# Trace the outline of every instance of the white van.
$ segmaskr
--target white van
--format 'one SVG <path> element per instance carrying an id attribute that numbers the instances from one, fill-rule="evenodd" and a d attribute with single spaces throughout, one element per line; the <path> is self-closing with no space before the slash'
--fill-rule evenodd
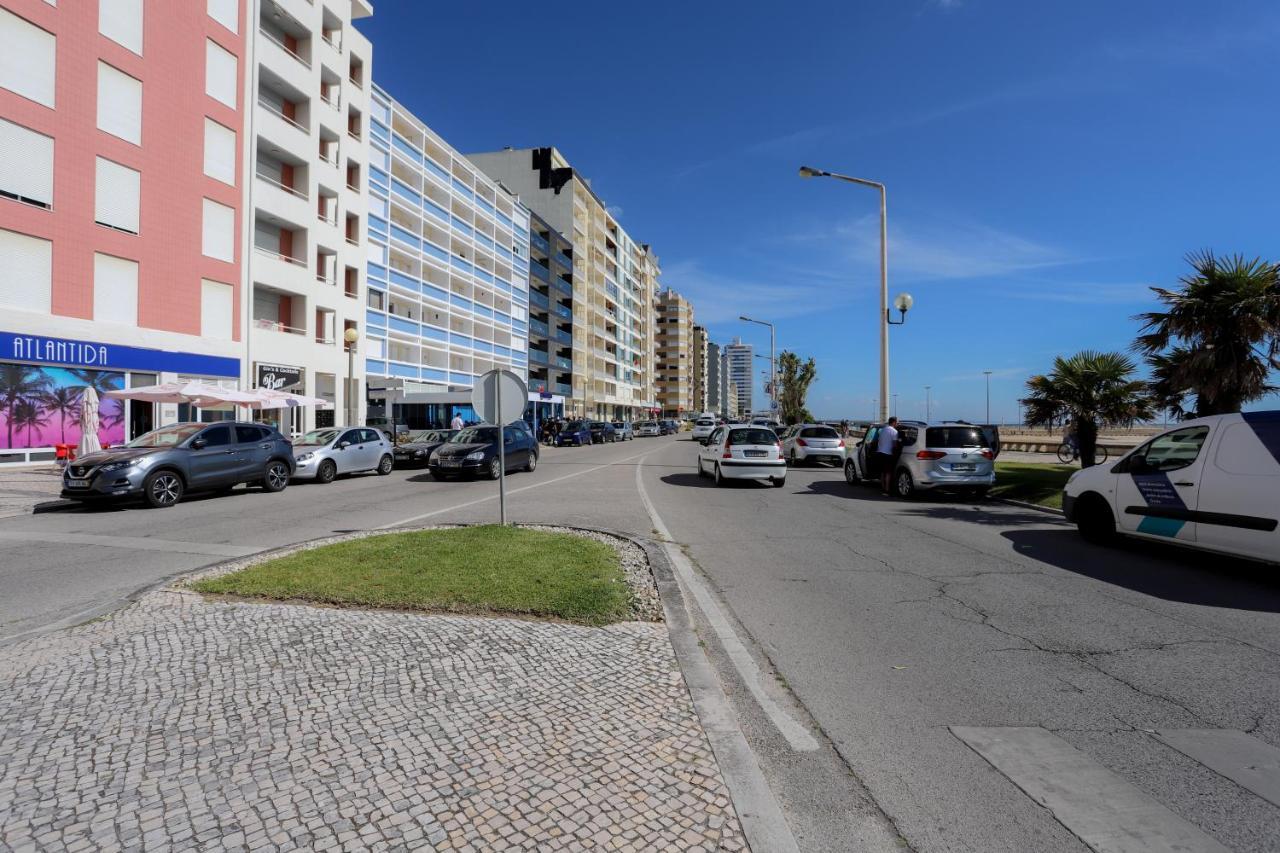
<path id="1" fill-rule="evenodd" d="M 1081 534 L 1092 541 L 1105 541 L 1119 534 L 1162 541 L 1280 564 L 1280 411 L 1211 416 L 1187 421 L 1137 447 L 1118 462 L 1096 466 L 1073 473 L 1064 490 L 1063 508 L 1067 519 L 1076 523 Z"/>

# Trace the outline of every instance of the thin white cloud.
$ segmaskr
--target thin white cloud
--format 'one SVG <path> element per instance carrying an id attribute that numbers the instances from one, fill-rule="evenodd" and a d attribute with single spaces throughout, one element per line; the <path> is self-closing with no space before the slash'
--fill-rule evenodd
<path id="1" fill-rule="evenodd" d="M 830 310 L 841 297 L 841 291 L 832 291 L 826 283 L 788 278 L 785 282 L 746 278 L 707 270 L 695 259 L 664 264 L 662 279 L 664 285 L 674 288 L 695 305 L 695 321 L 701 324 L 716 324 L 736 321 L 740 315 L 756 315 L 781 319 Z"/>
<path id="2" fill-rule="evenodd" d="M 1020 287 L 1003 289 L 1002 294 L 1013 299 L 1087 305 L 1138 305 L 1151 302 L 1153 298 L 1149 284 L 1136 282 L 1126 283 L 1107 283 L 1068 281 L 1043 281 L 1037 280 Z"/>

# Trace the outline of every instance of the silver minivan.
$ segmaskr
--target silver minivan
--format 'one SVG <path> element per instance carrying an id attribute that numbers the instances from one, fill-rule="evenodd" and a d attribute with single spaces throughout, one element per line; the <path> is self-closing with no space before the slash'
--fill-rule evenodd
<path id="1" fill-rule="evenodd" d="M 908 498 L 923 490 L 944 489 L 964 492 L 977 497 L 984 497 L 995 483 L 994 453 L 987 431 L 977 425 L 954 422 L 927 424 L 918 420 L 898 423 L 900 452 L 894 462 L 891 487 L 896 496 Z M 882 424 L 869 426 L 864 436 L 850 452 L 844 467 L 847 481 L 851 484 L 880 480 L 879 458 L 875 452 Z"/>

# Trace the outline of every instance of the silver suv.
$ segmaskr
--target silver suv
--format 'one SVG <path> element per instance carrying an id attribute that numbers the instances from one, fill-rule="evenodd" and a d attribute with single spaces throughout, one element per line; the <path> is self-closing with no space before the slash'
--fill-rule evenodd
<path id="1" fill-rule="evenodd" d="M 891 485 L 894 495 L 909 499 L 919 491 L 937 489 L 960 491 L 979 497 L 984 497 L 995 483 L 994 453 L 985 430 L 977 425 L 954 422 L 927 423 L 915 421 L 898 423 L 900 451 L 894 463 Z M 846 480 L 852 484 L 864 481 L 876 481 L 880 478 L 875 451 L 882 424 L 871 425 L 851 453 L 845 467 Z"/>

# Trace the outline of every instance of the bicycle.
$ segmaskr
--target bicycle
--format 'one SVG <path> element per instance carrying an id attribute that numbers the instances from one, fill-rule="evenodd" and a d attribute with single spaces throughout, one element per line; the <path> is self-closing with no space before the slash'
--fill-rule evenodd
<path id="1" fill-rule="evenodd" d="M 1065 442 L 1060 444 L 1057 450 L 1057 456 L 1062 463 L 1067 464 L 1078 461 L 1080 456 L 1079 449 Z M 1106 462 L 1109 454 L 1106 447 L 1099 445 L 1095 447 L 1095 464 L 1101 464 Z"/>

